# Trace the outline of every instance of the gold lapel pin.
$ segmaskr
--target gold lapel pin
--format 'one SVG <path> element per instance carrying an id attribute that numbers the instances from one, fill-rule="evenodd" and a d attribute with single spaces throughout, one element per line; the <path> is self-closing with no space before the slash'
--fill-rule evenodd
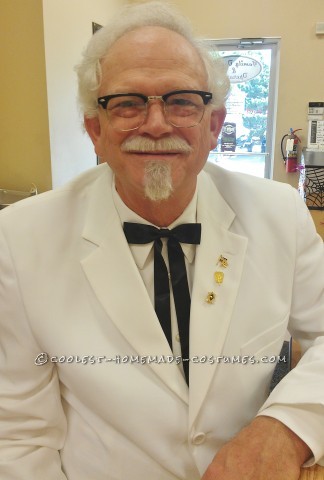
<path id="1" fill-rule="evenodd" d="M 214 278 L 217 284 L 220 285 L 223 283 L 224 278 L 224 274 L 225 273 L 221 272 L 218 271 L 214 273 Z"/>
<path id="2" fill-rule="evenodd" d="M 216 299 L 216 294 L 213 292 L 208 292 L 208 293 L 205 299 L 206 303 L 210 304 L 214 303 L 215 297 Z"/>
<path id="3" fill-rule="evenodd" d="M 228 259 L 226 258 L 222 255 L 220 255 L 219 259 L 218 257 L 218 261 L 217 263 L 221 265 L 223 268 L 227 268 L 228 266 Z"/>

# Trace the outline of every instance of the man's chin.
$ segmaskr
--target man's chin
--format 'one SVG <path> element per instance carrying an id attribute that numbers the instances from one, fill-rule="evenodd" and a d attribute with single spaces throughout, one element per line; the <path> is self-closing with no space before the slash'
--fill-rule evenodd
<path id="1" fill-rule="evenodd" d="M 172 191 L 173 191 L 172 187 L 163 189 L 155 189 L 147 187 L 145 189 L 145 198 L 153 202 L 159 203 L 160 202 L 167 201 L 172 195 Z"/>

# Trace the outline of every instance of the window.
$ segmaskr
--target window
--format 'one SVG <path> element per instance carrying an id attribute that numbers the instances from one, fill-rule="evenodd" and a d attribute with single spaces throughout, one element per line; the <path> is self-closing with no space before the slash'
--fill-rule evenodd
<path id="1" fill-rule="evenodd" d="M 231 83 L 231 92 L 226 104 L 227 114 L 217 148 L 210 152 L 208 160 L 230 170 L 238 171 L 262 177 L 271 178 L 273 165 L 272 166 L 274 134 L 278 69 L 278 55 L 279 39 L 263 39 L 219 40 L 205 40 L 212 54 L 213 55 L 220 54 L 228 66 L 228 73 Z"/>

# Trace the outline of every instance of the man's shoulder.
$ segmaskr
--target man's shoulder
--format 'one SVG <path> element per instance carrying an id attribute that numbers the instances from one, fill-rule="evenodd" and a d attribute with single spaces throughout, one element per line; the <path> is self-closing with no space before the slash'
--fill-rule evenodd
<path id="1" fill-rule="evenodd" d="M 277 204 L 283 204 L 285 200 L 289 203 L 296 201 L 296 190 L 287 184 L 268 179 L 257 177 L 242 173 L 229 171 L 216 165 L 207 162 L 202 173 L 204 178 L 202 182 L 211 183 L 217 188 L 219 193 L 229 206 L 235 210 L 247 207 L 247 208 L 256 207 L 274 209 Z"/>
<path id="2" fill-rule="evenodd" d="M 79 224 L 80 228 L 87 211 L 89 203 L 94 196 L 98 196 L 100 202 L 100 193 L 97 192 L 105 190 L 106 196 L 111 184 L 111 170 L 104 164 L 93 168 L 84 172 L 68 183 L 53 190 L 19 201 L 0 211 L 0 228 L 9 235 L 21 235 L 42 234 L 48 236 L 54 235 L 57 229 L 65 228 L 69 225 L 73 229 Z"/>
<path id="3" fill-rule="evenodd" d="M 207 162 L 203 170 L 203 171 L 213 182 L 220 190 L 224 184 L 225 185 L 224 190 L 231 186 L 235 187 L 244 186 L 248 186 L 253 189 L 257 190 L 261 190 L 265 189 L 270 190 L 291 190 L 291 187 L 287 184 L 265 178 L 238 172 L 230 171 L 223 168 L 210 162 Z"/>
<path id="4" fill-rule="evenodd" d="M 201 192 L 209 209 L 217 210 L 217 207 L 208 202 L 208 198 L 212 198 L 213 203 L 217 197 L 212 194 L 213 190 L 217 191 L 220 198 L 233 213 L 235 220 L 232 227 L 240 225 L 242 232 L 249 232 L 251 227 L 261 230 L 276 229 L 277 234 L 288 235 L 290 231 L 296 231 L 297 227 L 310 215 L 297 190 L 288 184 L 244 174 L 228 171 L 211 164 L 207 164 L 202 174 L 201 188 L 199 194 Z"/>
<path id="5" fill-rule="evenodd" d="M 23 200 L 15 203 L 2 210 L 0 216 L 0 223 L 8 221 L 12 218 L 18 218 L 27 215 L 36 215 L 46 210 L 49 212 L 51 208 L 59 208 L 66 209 L 76 204 L 85 196 L 88 191 L 98 180 L 104 176 L 111 176 L 110 169 L 104 164 L 90 169 L 84 172 L 65 184 L 57 188 Z"/>

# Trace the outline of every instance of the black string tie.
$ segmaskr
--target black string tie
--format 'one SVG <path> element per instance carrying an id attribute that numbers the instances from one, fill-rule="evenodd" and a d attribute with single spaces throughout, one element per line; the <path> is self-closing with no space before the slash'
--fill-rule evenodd
<path id="1" fill-rule="evenodd" d="M 160 229 L 150 225 L 125 222 L 123 228 L 128 243 L 133 244 L 144 244 L 154 242 L 154 292 L 155 310 L 163 330 L 171 349 L 172 349 L 171 317 L 170 304 L 170 292 L 168 271 L 162 255 L 162 243 L 161 238 L 167 238 L 167 247 L 171 281 L 179 330 L 183 367 L 187 384 L 189 384 L 189 337 L 190 303 L 191 302 L 184 256 L 180 243 L 195 244 L 199 244 L 201 236 L 201 224 L 193 223 L 183 224 L 176 227 L 171 230 L 164 228 Z"/>

